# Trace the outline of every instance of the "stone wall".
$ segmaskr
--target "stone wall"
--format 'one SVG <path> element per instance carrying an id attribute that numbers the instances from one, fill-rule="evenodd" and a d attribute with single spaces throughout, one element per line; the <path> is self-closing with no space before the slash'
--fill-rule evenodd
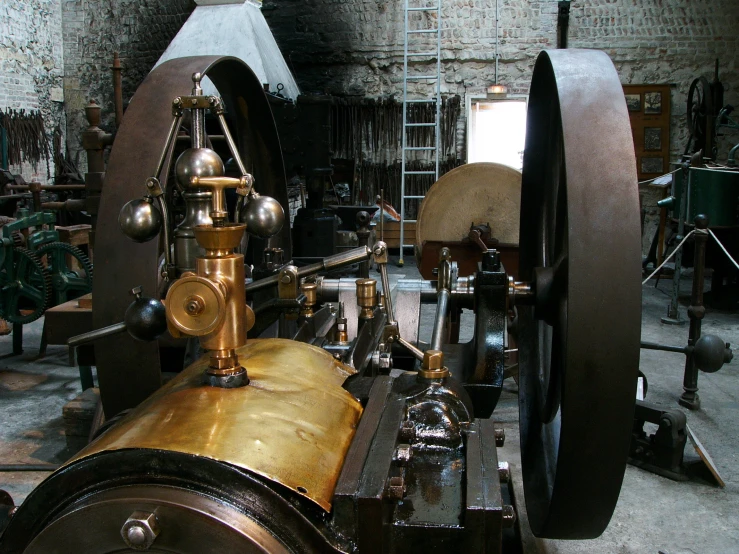
<path id="1" fill-rule="evenodd" d="M 50 146 L 52 139 L 52 134 L 57 125 L 64 127 L 62 100 L 63 58 L 61 4 L 60 0 L 29 0 L 21 2 L 0 1 L 0 107 L 4 112 L 9 109 L 40 110 L 44 119 Z M 14 173 L 21 173 L 26 180 L 38 180 L 47 183 L 47 164 L 43 161 L 34 167 L 27 163 L 9 168 Z M 53 160 L 49 159 L 49 171 L 54 174 Z"/>
<path id="2" fill-rule="evenodd" d="M 720 58 L 722 80 L 725 87 L 725 102 L 739 106 L 739 2 L 732 0 L 575 0 L 570 4 L 569 47 L 603 49 L 610 55 L 624 84 L 672 84 L 671 152 L 674 160 L 683 152 L 688 136 L 685 120 L 687 93 L 692 80 L 700 75 L 712 76 L 715 58 Z M 403 0 L 370 1 L 361 0 L 264 0 L 263 11 L 287 60 L 304 90 L 342 94 L 376 96 L 402 93 L 403 34 Z M 442 0 L 442 24 L 443 92 L 463 95 L 480 92 L 495 80 L 496 0 Z M 557 5 L 556 0 L 499 0 L 499 59 L 498 82 L 508 85 L 511 93 L 527 93 L 535 58 L 541 49 L 556 47 Z M 648 225 L 654 226 L 657 194 L 645 187 L 645 204 L 648 210 Z M 719 160 L 726 159 L 731 141 L 721 142 Z M 739 134 L 733 133 L 732 141 L 739 141 Z"/>
<path id="3" fill-rule="evenodd" d="M 102 108 L 102 128 L 108 131 L 114 130 L 114 110 L 111 66 L 114 52 L 118 52 L 123 66 L 123 98 L 125 107 L 138 86 L 154 65 L 194 8 L 193 0 L 62 0 L 64 43 L 64 80 L 65 104 L 68 126 L 67 144 L 73 160 L 77 159 L 83 173 L 87 164 L 85 154 L 80 145 L 80 134 L 88 126 L 83 111 L 90 100 L 95 100 Z"/>

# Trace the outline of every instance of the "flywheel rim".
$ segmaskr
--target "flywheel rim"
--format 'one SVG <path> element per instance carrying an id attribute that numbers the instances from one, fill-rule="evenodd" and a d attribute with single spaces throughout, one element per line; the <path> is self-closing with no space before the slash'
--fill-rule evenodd
<path id="1" fill-rule="evenodd" d="M 612 62 L 605 53 L 591 50 L 544 51 L 537 60 L 531 85 L 522 186 L 520 253 L 520 278 L 537 283 L 537 306 L 519 306 L 520 382 L 519 396 L 523 476 L 527 509 L 533 533 L 540 537 L 575 539 L 597 538 L 607 526 L 617 502 L 626 464 L 634 410 L 641 319 L 640 246 L 636 168 L 631 132 L 622 87 Z M 540 303 L 538 296 L 547 284 L 549 301 Z M 551 339 L 542 336 L 543 330 L 551 334 Z"/>

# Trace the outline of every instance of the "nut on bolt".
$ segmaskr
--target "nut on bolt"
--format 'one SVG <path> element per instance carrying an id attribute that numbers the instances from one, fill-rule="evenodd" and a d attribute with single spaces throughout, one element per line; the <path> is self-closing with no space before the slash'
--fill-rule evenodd
<path id="1" fill-rule="evenodd" d="M 403 477 L 395 476 L 397 477 L 391 477 L 388 481 L 386 492 L 389 499 L 398 501 L 403 499 L 406 490 L 405 483 Z"/>
<path id="2" fill-rule="evenodd" d="M 154 513 L 142 511 L 135 511 L 127 520 L 124 524 L 121 530 L 121 535 L 126 545 L 133 550 L 143 551 L 147 550 L 152 546 L 160 531 L 159 523 Z"/>
<path id="3" fill-rule="evenodd" d="M 411 444 L 399 444 L 396 449 L 394 456 L 394 460 L 401 466 L 406 465 L 410 460 L 413 454 Z"/>
<path id="4" fill-rule="evenodd" d="M 442 351 L 438 350 L 425 350 L 419 377 L 430 379 L 438 379 L 450 376 L 449 375 L 449 371 L 444 365 L 444 356 Z"/>
<path id="5" fill-rule="evenodd" d="M 513 505 L 504 505 L 502 511 L 503 528 L 511 528 L 515 525 L 516 519 L 516 514 Z"/>
<path id="6" fill-rule="evenodd" d="M 416 437 L 416 429 L 415 425 L 412 421 L 408 420 L 404 420 L 401 424 L 398 436 L 400 440 L 407 443 L 411 443 Z"/>
<path id="7" fill-rule="evenodd" d="M 510 480 L 510 468 L 508 462 L 498 462 L 498 466 L 499 478 L 501 483 L 508 483 Z"/>
<path id="8" fill-rule="evenodd" d="M 495 437 L 496 447 L 503 447 L 505 442 L 505 430 L 502 428 L 495 428 L 494 433 L 495 433 Z"/>

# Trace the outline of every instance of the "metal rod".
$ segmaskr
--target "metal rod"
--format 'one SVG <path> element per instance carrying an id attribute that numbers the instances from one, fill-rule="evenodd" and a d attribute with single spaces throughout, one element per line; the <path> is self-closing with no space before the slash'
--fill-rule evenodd
<path id="1" fill-rule="evenodd" d="M 52 472 L 58 470 L 61 466 L 57 464 L 0 464 L 0 472 Z"/>
<path id="2" fill-rule="evenodd" d="M 41 191 L 83 191 L 86 189 L 85 185 L 42 185 L 40 188 Z M 23 191 L 28 191 L 30 186 L 31 185 L 7 185 L 4 187 L 6 190 Z"/>
<path id="3" fill-rule="evenodd" d="M 695 219 L 695 226 L 696 230 L 694 238 L 695 242 L 694 250 L 693 277 L 691 303 L 688 309 L 690 322 L 688 342 L 688 351 L 685 364 L 683 387 L 684 391 L 679 400 L 679 404 L 690 409 L 700 409 L 700 399 L 698 393 L 698 370 L 692 350 L 701 335 L 702 320 L 705 314 L 703 300 L 705 257 L 706 246 L 708 239 L 708 217 L 699 214 Z"/>
<path id="4" fill-rule="evenodd" d="M 162 215 L 162 227 L 165 264 L 168 275 L 171 267 L 173 266 L 172 259 L 169 224 L 168 208 L 167 205 L 165 195 L 161 194 L 156 197 L 159 204 Z"/>
<path id="5" fill-rule="evenodd" d="M 381 188 L 380 195 L 380 241 L 384 241 L 384 188 Z"/>
<path id="6" fill-rule="evenodd" d="M 435 320 L 432 335 L 430 349 L 435 350 L 441 350 L 443 342 L 443 337 L 446 325 L 449 309 L 450 292 L 446 289 L 441 289 L 438 294 L 438 300 Z"/>
<path id="7" fill-rule="evenodd" d="M 323 259 L 322 261 L 298 268 L 298 277 L 303 278 L 317 273 L 323 271 L 329 271 L 364 261 L 370 258 L 372 252 L 369 247 L 365 246 L 330 256 Z M 265 289 L 277 285 L 279 274 L 278 274 L 258 280 L 251 283 L 246 286 L 247 293 Z"/>
<path id="8" fill-rule="evenodd" d="M 159 158 L 155 172 L 153 177 L 160 178 L 161 173 L 170 148 L 170 146 L 173 141 L 183 115 L 174 115 L 172 123 L 164 147 Z"/>
<path id="9" fill-rule="evenodd" d="M 385 308 L 386 310 L 388 323 L 392 325 L 392 324 L 396 323 L 393 312 L 393 308 L 386 262 L 381 264 L 379 264 L 383 289 L 383 293 L 385 300 Z"/>
<path id="10" fill-rule="evenodd" d="M 640 345 L 641 349 L 665 351 L 686 354 L 688 349 L 684 346 L 678 346 L 664 345 L 657 343 L 642 341 Z"/>
<path id="11" fill-rule="evenodd" d="M 423 361 L 424 353 L 419 349 L 398 335 L 397 341 L 400 345 L 407 349 L 414 357 L 420 361 Z"/>
<path id="12" fill-rule="evenodd" d="M 673 283 L 671 299 L 668 309 L 667 317 L 662 319 L 663 323 L 681 324 L 685 321 L 680 319 L 678 300 L 679 294 L 682 260 L 682 249 L 680 249 L 675 256 L 675 263 L 673 275 Z M 684 234 L 685 220 L 687 216 L 687 197 L 689 193 L 690 170 L 688 164 L 684 164 L 682 170 L 681 189 L 681 198 L 678 217 L 678 228 L 677 239 L 681 241 Z"/>
<path id="13" fill-rule="evenodd" d="M 242 175 L 247 175 L 247 172 L 239 154 L 235 143 L 229 130 L 223 113 L 218 113 L 218 119 L 226 141 L 232 156 L 238 167 Z"/>
<path id="14" fill-rule="evenodd" d="M 127 328 L 125 322 L 121 322 L 116 324 L 98 329 L 72 337 L 67 341 L 67 344 L 70 348 L 79 346 L 86 343 L 91 342 L 126 331 Z"/>

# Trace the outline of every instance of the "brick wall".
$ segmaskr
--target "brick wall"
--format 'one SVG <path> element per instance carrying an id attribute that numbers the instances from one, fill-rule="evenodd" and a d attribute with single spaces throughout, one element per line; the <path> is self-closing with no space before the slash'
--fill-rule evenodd
<path id="1" fill-rule="evenodd" d="M 13 109 L 40 110 L 44 118 L 50 144 L 53 131 L 59 124 L 64 125 L 63 109 L 61 101 L 63 66 L 61 0 L 29 0 L 22 2 L 0 1 L 0 110 Z M 47 164 L 43 161 L 35 167 L 27 163 L 9 168 L 15 173 L 21 173 L 27 181 L 32 179 L 47 182 Z M 51 175 L 54 171 L 53 160 L 49 160 Z"/>
<path id="2" fill-rule="evenodd" d="M 80 134 L 87 126 L 83 110 L 91 99 L 101 105 L 103 117 L 101 127 L 109 131 L 114 130 L 114 112 L 111 68 L 114 52 L 119 52 L 123 69 L 123 97 L 125 106 L 143 79 L 154 65 L 194 8 L 192 0 L 61 0 L 63 13 L 65 107 L 68 125 L 67 143 L 73 159 L 78 158 L 83 172 L 86 166 L 86 156 L 80 145 Z"/>
<path id="3" fill-rule="evenodd" d="M 715 59 L 720 58 L 722 80 L 726 89 L 725 102 L 739 106 L 739 3 L 735 0 L 574 0 L 571 5 L 569 47 L 604 49 L 614 62 L 624 84 L 672 84 L 671 146 L 673 160 L 681 154 L 688 137 L 685 119 L 688 88 L 695 76 L 712 74 Z M 329 0 L 265 0 L 263 10 L 277 40 L 303 89 L 330 93 L 375 96 L 401 93 L 403 41 L 402 30 L 403 1 Z M 495 0 L 442 0 L 442 50 L 444 79 L 443 92 L 463 95 L 481 91 L 495 79 Z M 499 0 L 499 82 L 506 84 L 512 93 L 526 93 L 537 53 L 542 49 L 556 46 L 557 4 L 556 0 Z M 657 199 L 654 192 L 645 188 L 645 204 L 648 210 L 648 225 L 654 226 Z M 731 142 L 739 141 L 739 134 L 721 142 L 720 157 L 726 158 Z"/>

